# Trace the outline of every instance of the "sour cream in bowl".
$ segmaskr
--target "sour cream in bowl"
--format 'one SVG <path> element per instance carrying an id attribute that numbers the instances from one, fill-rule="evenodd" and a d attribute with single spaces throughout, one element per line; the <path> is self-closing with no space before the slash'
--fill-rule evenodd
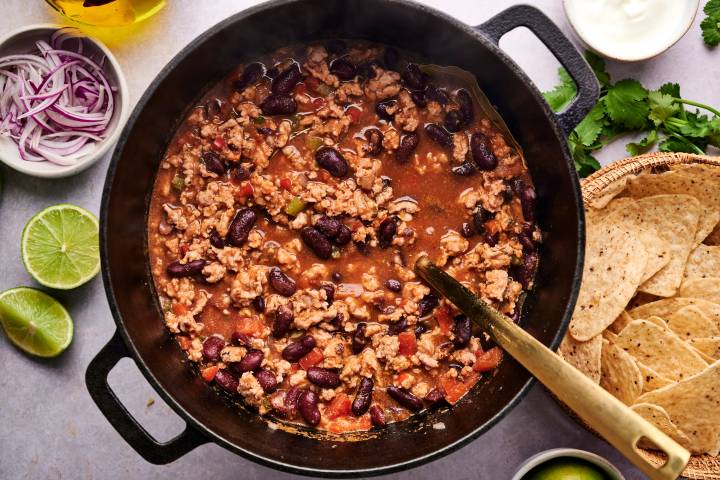
<path id="1" fill-rule="evenodd" d="M 575 32 L 585 45 L 602 56 L 623 61 L 637 61 L 651 58 L 667 50 L 683 36 L 691 26 L 699 6 L 699 0 L 564 0 L 564 6 L 567 17 Z"/>

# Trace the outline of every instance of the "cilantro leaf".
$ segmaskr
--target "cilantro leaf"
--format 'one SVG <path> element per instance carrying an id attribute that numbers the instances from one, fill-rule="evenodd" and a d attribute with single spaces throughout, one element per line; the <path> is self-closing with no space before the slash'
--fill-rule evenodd
<path id="1" fill-rule="evenodd" d="M 708 16 L 712 16 L 720 18 L 720 0 L 709 0 L 704 7 L 703 12 Z"/>
<path id="2" fill-rule="evenodd" d="M 603 58 L 588 50 L 585 53 L 585 58 L 595 74 L 602 88 L 607 88 L 610 84 L 610 77 L 606 70 L 605 62 Z"/>
<path id="3" fill-rule="evenodd" d="M 603 104 L 599 101 L 583 120 L 579 123 L 575 129 L 575 133 L 577 133 L 578 141 L 585 146 L 589 147 L 597 140 L 604 126 L 605 110 Z"/>
<path id="4" fill-rule="evenodd" d="M 577 93 L 577 88 L 574 82 L 568 73 L 564 68 L 560 67 L 558 70 L 558 75 L 561 81 L 553 90 L 542 93 L 545 99 L 553 111 L 560 111 L 574 99 Z"/>
<path id="5" fill-rule="evenodd" d="M 660 87 L 658 91 L 663 94 L 669 95 L 676 98 L 681 98 L 680 92 L 680 88 L 679 84 L 675 83 L 665 83 Z"/>
<path id="6" fill-rule="evenodd" d="M 686 112 L 686 121 L 678 128 L 681 134 L 688 137 L 699 138 L 705 138 L 714 135 L 720 134 L 720 119 L 716 117 L 710 120 L 706 115 L 701 115 L 696 113 Z"/>
<path id="7" fill-rule="evenodd" d="M 647 123 L 647 118 L 649 111 L 649 106 L 647 101 L 648 95 L 648 91 L 636 80 L 626 79 L 618 82 L 609 88 L 608 92 L 604 99 L 605 107 L 609 116 L 613 121 L 621 124 L 629 129 L 634 130 L 643 128 Z"/>
<path id="8" fill-rule="evenodd" d="M 720 14 L 706 17 L 701 23 L 700 25 L 704 42 L 710 47 L 714 47 L 720 44 Z"/>
<path id="9" fill-rule="evenodd" d="M 663 123 L 670 117 L 677 113 L 680 109 L 680 106 L 675 103 L 675 99 L 673 96 L 663 93 L 660 91 L 653 91 L 648 94 L 648 100 L 650 111 L 648 117 L 657 127 Z"/>
<path id="10" fill-rule="evenodd" d="M 667 137 L 664 141 L 659 144 L 659 150 L 662 152 L 678 152 L 693 153 L 697 153 L 688 142 L 682 140 L 675 137 Z"/>
<path id="11" fill-rule="evenodd" d="M 649 134 L 644 138 L 638 142 L 632 142 L 627 144 L 626 147 L 627 152 L 631 155 L 634 156 L 647 152 L 658 140 L 658 135 L 657 130 L 651 130 Z"/>

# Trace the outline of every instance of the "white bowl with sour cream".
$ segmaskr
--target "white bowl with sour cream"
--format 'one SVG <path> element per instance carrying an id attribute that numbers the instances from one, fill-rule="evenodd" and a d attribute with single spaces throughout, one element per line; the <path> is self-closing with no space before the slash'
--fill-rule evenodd
<path id="1" fill-rule="evenodd" d="M 639 61 L 654 57 L 665 51 L 677 42 L 688 30 L 692 24 L 699 6 L 699 0 L 564 0 L 564 8 L 570 24 L 579 38 L 588 48 L 605 57 L 622 61 Z"/>

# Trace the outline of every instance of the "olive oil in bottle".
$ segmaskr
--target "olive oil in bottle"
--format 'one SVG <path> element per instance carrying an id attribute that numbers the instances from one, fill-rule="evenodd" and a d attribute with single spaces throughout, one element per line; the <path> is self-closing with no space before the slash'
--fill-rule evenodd
<path id="1" fill-rule="evenodd" d="M 82 24 L 103 27 L 112 27 L 127 26 L 140 22 L 156 13 L 165 6 L 167 0 L 46 0 L 50 5 L 69 19 Z"/>

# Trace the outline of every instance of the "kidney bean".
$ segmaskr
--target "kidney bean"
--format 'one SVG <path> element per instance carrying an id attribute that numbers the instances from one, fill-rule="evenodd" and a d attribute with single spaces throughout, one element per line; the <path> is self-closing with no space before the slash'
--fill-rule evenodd
<path id="1" fill-rule="evenodd" d="M 379 225 L 377 234 L 380 247 L 383 248 L 387 248 L 392 242 L 397 232 L 397 220 L 393 217 L 386 217 Z"/>
<path id="2" fill-rule="evenodd" d="M 432 403 L 436 403 L 441 400 L 444 399 L 444 394 L 438 389 L 434 388 L 425 396 L 424 400 L 429 402 Z"/>
<path id="3" fill-rule="evenodd" d="M 406 316 L 401 316 L 400 319 L 388 325 L 387 334 L 391 336 L 396 336 L 400 333 L 404 331 L 407 327 L 408 322 Z"/>
<path id="4" fill-rule="evenodd" d="M 460 232 L 463 237 L 468 238 L 472 237 L 475 233 L 475 231 L 469 222 L 464 222 L 461 227 Z"/>
<path id="5" fill-rule="evenodd" d="M 329 259 L 332 254 L 332 245 L 328 239 L 320 231 L 313 227 L 305 227 L 301 230 L 300 234 L 303 241 L 320 259 Z"/>
<path id="6" fill-rule="evenodd" d="M 263 114 L 268 116 L 279 115 L 289 115 L 294 114 L 297 110 L 297 104 L 294 98 L 288 95 L 279 95 L 271 94 L 261 103 L 260 107 Z"/>
<path id="7" fill-rule="evenodd" d="M 226 239 L 229 244 L 236 247 L 242 246 L 248 238 L 249 234 L 257 219 L 257 214 L 252 209 L 246 208 L 242 208 L 237 212 L 228 229 Z"/>
<path id="8" fill-rule="evenodd" d="M 470 145 L 471 157 L 480 170 L 487 171 L 495 169 L 498 164 L 498 160 L 490 150 L 488 144 L 488 140 L 486 136 L 478 132 L 471 135 Z"/>
<path id="9" fill-rule="evenodd" d="M 214 379 L 218 386 L 224 390 L 230 393 L 237 393 L 237 391 L 239 384 L 237 377 L 231 373 L 226 369 L 219 369 L 216 373 Z"/>
<path id="10" fill-rule="evenodd" d="M 292 309 L 285 305 L 280 305 L 276 311 L 272 327 L 272 333 L 275 338 L 279 338 L 284 336 L 290 328 L 290 326 L 294 319 L 294 315 Z"/>
<path id="11" fill-rule="evenodd" d="M 338 77 L 338 79 L 343 80 L 349 80 L 353 79 L 356 75 L 356 66 L 346 58 L 338 58 L 331 63 L 329 68 L 331 73 Z"/>
<path id="12" fill-rule="evenodd" d="M 499 239 L 499 233 L 497 232 L 493 234 L 489 232 L 485 232 L 483 236 L 483 239 L 485 243 L 492 247 L 496 245 Z"/>
<path id="13" fill-rule="evenodd" d="M 347 45 L 345 41 L 338 39 L 330 39 L 326 44 L 326 49 L 329 53 L 334 54 L 341 54 L 347 50 Z"/>
<path id="14" fill-rule="evenodd" d="M 330 239 L 335 238 L 338 234 L 341 226 L 341 222 L 337 219 L 326 216 L 322 216 L 315 222 L 314 227 L 318 230 L 325 236 Z"/>
<path id="15" fill-rule="evenodd" d="M 418 302 L 419 312 L 419 316 L 422 317 L 430 313 L 438 306 L 439 302 L 438 297 L 431 293 L 426 295 Z"/>
<path id="16" fill-rule="evenodd" d="M 352 337 L 351 350 L 353 354 L 359 354 L 367 345 L 369 341 L 365 335 L 367 324 L 363 322 L 357 324 Z"/>
<path id="17" fill-rule="evenodd" d="M 394 108 L 397 104 L 397 100 L 393 99 L 388 99 L 377 103 L 375 111 L 379 118 L 383 119 L 387 121 L 392 121 L 394 118 L 394 114 L 388 112 L 389 109 Z"/>
<path id="18" fill-rule="evenodd" d="M 351 408 L 353 415 L 360 416 L 367 412 L 370 407 L 372 400 L 372 396 L 374 385 L 372 378 L 363 377 L 360 381 L 356 394 L 356 395 Z"/>
<path id="19" fill-rule="evenodd" d="M 398 148 L 396 152 L 396 158 L 399 162 L 403 163 L 407 162 L 410 158 L 412 154 L 417 147 L 419 143 L 419 135 L 415 132 L 410 132 L 402 137 Z"/>
<path id="20" fill-rule="evenodd" d="M 315 158 L 318 165 L 328 171 L 332 175 L 337 178 L 344 177 L 349 172 L 349 165 L 342 155 L 338 151 L 331 147 L 324 146 L 318 149 L 315 154 Z"/>
<path id="21" fill-rule="evenodd" d="M 401 75 L 403 80 L 408 87 L 412 90 L 422 90 L 425 86 L 427 80 L 427 76 L 420 70 L 417 64 L 409 63 Z"/>
<path id="22" fill-rule="evenodd" d="M 256 311 L 260 313 L 263 313 L 265 309 L 265 300 L 262 296 L 258 296 L 253 299 L 252 304 Z"/>
<path id="23" fill-rule="evenodd" d="M 435 124 L 428 124 L 425 126 L 425 130 L 428 136 L 434 141 L 440 145 L 447 148 L 451 147 L 453 144 L 453 136 L 441 127 Z"/>
<path id="24" fill-rule="evenodd" d="M 278 66 L 277 65 L 267 69 L 265 75 L 266 76 L 272 79 L 276 78 L 279 75 L 280 71 Z"/>
<path id="25" fill-rule="evenodd" d="M 323 284 L 320 288 L 320 289 L 325 291 L 326 295 L 326 302 L 330 305 L 332 304 L 334 300 L 335 288 L 332 284 Z"/>
<path id="26" fill-rule="evenodd" d="M 402 288 L 401 282 L 395 279 L 388 279 L 385 283 L 386 288 L 387 288 L 392 291 L 396 292 L 400 292 Z"/>
<path id="27" fill-rule="evenodd" d="M 518 268 L 516 273 L 517 279 L 523 286 L 523 288 L 529 288 L 532 281 L 534 277 L 535 272 L 537 268 L 538 258 L 536 253 L 528 253 L 524 256 L 522 265 Z"/>
<path id="28" fill-rule="evenodd" d="M 453 342 L 456 349 L 464 348 L 469 342 L 471 335 L 471 320 L 465 315 L 458 315 L 454 320 L 453 330 L 454 336 Z"/>
<path id="29" fill-rule="evenodd" d="M 337 235 L 334 239 L 334 241 L 337 245 L 342 246 L 348 243 L 352 238 L 352 231 L 344 224 L 340 226 L 339 231 Z"/>
<path id="30" fill-rule="evenodd" d="M 368 143 L 369 151 L 368 149 L 368 154 L 372 156 L 377 156 L 382 152 L 383 148 L 383 144 L 382 144 L 384 137 L 383 133 L 379 129 L 375 128 L 366 129 L 364 135 Z"/>
<path id="31" fill-rule="evenodd" d="M 211 150 L 202 154 L 202 159 L 208 171 L 214 173 L 218 175 L 223 175 L 227 169 L 227 165 L 223 162 L 218 154 Z"/>
<path id="32" fill-rule="evenodd" d="M 428 330 L 428 327 L 426 325 L 422 324 L 417 324 L 417 325 L 414 330 L 414 333 L 416 337 L 419 337 Z"/>
<path id="33" fill-rule="evenodd" d="M 454 174 L 462 176 L 469 176 L 475 173 L 477 169 L 476 165 L 473 162 L 467 161 L 460 165 L 451 168 L 451 170 Z"/>
<path id="34" fill-rule="evenodd" d="M 444 121 L 444 127 L 450 132 L 457 132 L 463 129 L 463 123 L 462 114 L 457 110 L 450 110 L 446 115 Z"/>
<path id="35" fill-rule="evenodd" d="M 298 409 L 305 422 L 312 426 L 316 426 L 320 422 L 321 416 L 318 406 L 318 397 L 312 390 L 304 390 L 300 395 L 297 403 Z"/>
<path id="36" fill-rule="evenodd" d="M 254 375 L 265 393 L 272 393 L 276 391 L 278 387 L 277 379 L 274 373 L 266 369 L 262 369 L 254 373 Z"/>
<path id="37" fill-rule="evenodd" d="M 172 263 L 167 266 L 166 271 L 169 277 L 178 278 L 191 276 L 201 274 L 207 262 L 203 259 L 200 259 L 192 261 L 183 264 L 178 261 Z"/>
<path id="38" fill-rule="evenodd" d="M 386 69 L 394 69 L 397 65 L 400 56 L 398 50 L 392 47 L 386 47 L 383 57 L 383 63 Z"/>
<path id="39" fill-rule="evenodd" d="M 529 236 L 523 232 L 518 235 L 518 240 L 523 247 L 523 251 L 527 253 L 535 251 L 535 245 L 533 241 L 530 236 Z"/>
<path id="40" fill-rule="evenodd" d="M 302 78 L 299 65 L 297 63 L 293 63 L 274 78 L 271 85 L 271 90 L 273 94 L 286 96 L 291 94 L 295 86 Z"/>
<path id="41" fill-rule="evenodd" d="M 290 362 L 297 362 L 308 353 L 316 346 L 316 342 L 314 338 L 308 335 L 306 335 L 296 342 L 293 342 L 287 345 L 283 350 L 281 354 L 284 359 Z"/>
<path id="42" fill-rule="evenodd" d="M 393 386 L 388 386 L 386 391 L 391 398 L 392 398 L 402 406 L 412 411 L 418 411 L 422 409 L 423 405 L 421 400 L 406 389 Z"/>
<path id="43" fill-rule="evenodd" d="M 440 104 L 445 105 L 449 102 L 449 98 L 447 94 L 444 89 L 439 88 L 433 84 L 428 84 L 424 91 L 427 98 Z"/>
<path id="44" fill-rule="evenodd" d="M 369 410 L 371 421 L 373 425 L 377 427 L 381 427 L 386 425 L 385 415 L 381 407 L 377 405 L 372 405 Z"/>
<path id="45" fill-rule="evenodd" d="M 482 207 L 481 205 L 477 205 L 473 213 L 472 218 L 473 223 L 476 233 L 482 233 L 485 229 L 484 225 L 485 221 L 489 219 L 489 212 Z"/>
<path id="46" fill-rule="evenodd" d="M 238 364 L 238 370 L 241 372 L 246 372 L 253 371 L 257 370 L 260 366 L 264 358 L 264 354 L 262 350 L 253 349 L 248 351 Z"/>
<path id="47" fill-rule="evenodd" d="M 221 337 L 217 336 L 209 336 L 203 343 L 202 350 L 203 358 L 208 361 L 215 362 L 219 361 L 221 357 L 220 353 L 225 346 L 225 341 Z"/>
<path id="48" fill-rule="evenodd" d="M 233 83 L 234 88 L 241 92 L 250 86 L 258 82 L 265 72 L 265 67 L 262 63 L 256 62 L 250 64 L 245 67 L 239 79 Z"/>
<path id="49" fill-rule="evenodd" d="M 427 106 L 428 101 L 425 92 L 421 91 L 413 91 L 411 94 L 411 98 L 417 107 L 423 108 Z"/>
<path id="50" fill-rule="evenodd" d="M 296 414 L 298 407 L 298 400 L 303 391 L 303 390 L 296 386 L 292 386 L 286 393 L 283 402 L 285 409 L 287 410 L 288 416 L 292 417 Z"/>
<path id="51" fill-rule="evenodd" d="M 472 97 L 468 91 L 464 89 L 459 89 L 456 94 L 456 99 L 459 105 L 463 120 L 466 125 L 471 123 L 474 118 L 474 110 Z"/>
<path id="52" fill-rule="evenodd" d="M 242 181 L 247 180 L 250 176 L 251 172 L 246 169 L 240 165 L 238 165 L 233 169 L 232 174 L 233 178 L 237 180 Z"/>
<path id="53" fill-rule="evenodd" d="M 536 193 L 533 187 L 522 180 L 517 179 L 512 182 L 513 189 L 519 197 L 521 202 L 524 220 L 527 222 L 535 222 L 535 215 Z"/>
<path id="54" fill-rule="evenodd" d="M 245 334 L 237 331 L 233 333 L 231 337 L 231 341 L 233 344 L 237 344 L 243 346 L 249 346 L 251 342 L 249 337 Z"/>
<path id="55" fill-rule="evenodd" d="M 336 271 L 332 273 L 331 277 L 334 282 L 340 282 L 342 279 L 342 274 L 339 272 Z"/>
<path id="56" fill-rule="evenodd" d="M 291 278 L 283 273 L 278 267 L 272 267 L 268 274 L 269 281 L 272 287 L 280 294 L 286 297 L 290 297 L 296 292 L 297 288 L 296 282 Z"/>
<path id="57" fill-rule="evenodd" d="M 209 239 L 209 241 L 212 246 L 216 248 L 220 249 L 224 248 L 225 244 L 223 239 L 217 231 L 218 230 L 214 229 L 210 232 Z"/>
<path id="58" fill-rule="evenodd" d="M 340 385 L 340 377 L 338 373 L 328 369 L 313 366 L 307 369 L 307 379 L 314 384 L 319 386 L 322 388 L 334 388 Z"/>

